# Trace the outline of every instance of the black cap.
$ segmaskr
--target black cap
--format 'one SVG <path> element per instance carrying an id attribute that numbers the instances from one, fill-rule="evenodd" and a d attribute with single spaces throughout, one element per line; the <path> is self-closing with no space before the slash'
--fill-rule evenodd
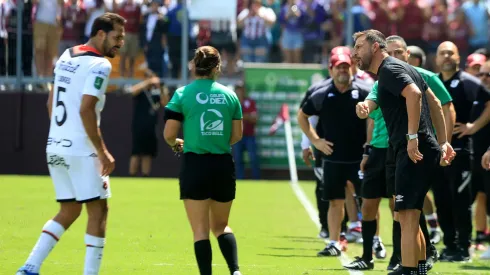
<path id="1" fill-rule="evenodd" d="M 410 56 L 418 58 L 421 60 L 421 67 L 425 66 L 426 59 L 426 55 L 425 53 L 420 47 L 416 46 L 408 46 L 407 48 L 410 52 Z"/>

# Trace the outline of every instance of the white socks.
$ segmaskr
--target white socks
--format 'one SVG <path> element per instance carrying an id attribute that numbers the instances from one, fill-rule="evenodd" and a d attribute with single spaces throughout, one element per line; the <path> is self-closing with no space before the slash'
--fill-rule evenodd
<path id="1" fill-rule="evenodd" d="M 355 222 L 349 222 L 349 224 L 348 228 L 351 229 L 358 227 L 362 227 L 362 225 L 361 221 L 357 221 Z"/>
<path id="2" fill-rule="evenodd" d="M 50 219 L 44 226 L 42 230 L 42 233 L 27 260 L 24 266 L 27 271 L 34 273 L 39 273 L 39 270 L 43 262 L 57 243 L 60 238 L 65 231 L 64 227 L 60 224 Z"/>
<path id="3" fill-rule="evenodd" d="M 96 237 L 91 235 L 85 234 L 86 251 L 84 271 L 83 275 L 95 275 L 99 274 L 103 252 L 103 250 L 105 243 L 105 238 Z"/>

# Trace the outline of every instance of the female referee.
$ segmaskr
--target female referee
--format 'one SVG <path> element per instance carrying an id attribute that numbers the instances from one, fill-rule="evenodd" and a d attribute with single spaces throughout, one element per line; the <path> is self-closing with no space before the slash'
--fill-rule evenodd
<path id="1" fill-rule="evenodd" d="M 215 81 L 220 73 L 221 61 L 219 53 L 215 48 L 208 46 L 202 46 L 195 51 L 192 67 L 195 79 L 192 83 L 176 90 L 171 100 L 165 108 L 165 122 L 164 137 L 167 143 L 177 152 L 183 150 L 183 161 L 179 179 L 180 185 L 180 196 L 183 201 L 194 236 L 194 248 L 196 258 L 201 275 L 212 275 L 212 252 L 209 236 L 210 229 L 218 240 L 221 251 L 228 265 L 231 275 L 241 275 L 238 265 L 237 247 L 235 237 L 228 225 L 229 214 L 235 195 L 235 171 L 234 164 L 231 154 L 231 146 L 242 138 L 242 112 L 239 100 L 234 92 Z M 182 124 L 185 142 L 177 137 Z"/>

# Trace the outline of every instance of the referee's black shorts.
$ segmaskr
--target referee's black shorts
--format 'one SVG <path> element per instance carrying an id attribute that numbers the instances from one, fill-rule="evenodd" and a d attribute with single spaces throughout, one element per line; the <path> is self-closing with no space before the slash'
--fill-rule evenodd
<path id="1" fill-rule="evenodd" d="M 179 179 L 180 191 L 180 199 L 202 200 L 211 199 L 220 202 L 228 202 L 235 199 L 236 185 L 235 167 L 231 154 L 205 154 L 185 153 L 183 157 L 182 167 L 180 173 Z"/>
<path id="2" fill-rule="evenodd" d="M 387 148 L 379 148 L 373 147 L 367 161 L 364 167 L 364 174 L 361 191 L 362 198 L 371 199 L 383 198 L 389 197 L 387 193 L 387 181 L 386 166 Z"/>
<path id="3" fill-rule="evenodd" d="M 386 161 L 386 180 L 387 194 L 390 198 L 391 197 L 395 195 L 395 176 L 396 168 L 395 153 L 393 147 L 390 145 L 387 150 Z"/>
<path id="4" fill-rule="evenodd" d="M 355 188 L 356 194 L 359 194 L 361 184 L 361 180 L 359 176 L 360 168 L 360 162 L 350 163 L 339 163 L 323 160 L 323 174 L 324 190 L 323 194 L 322 199 L 326 201 L 335 200 L 341 200 L 345 199 L 345 188 L 348 181 L 352 182 Z"/>
<path id="5" fill-rule="evenodd" d="M 398 148 L 395 149 L 396 168 L 395 175 L 395 211 L 417 209 L 422 211 L 425 197 L 435 179 L 436 172 L 439 168 L 440 154 L 440 150 L 437 144 L 432 145 L 425 141 L 419 141 L 419 152 L 423 155 L 423 159 L 415 163 L 409 158 L 406 145 L 402 145 Z"/>

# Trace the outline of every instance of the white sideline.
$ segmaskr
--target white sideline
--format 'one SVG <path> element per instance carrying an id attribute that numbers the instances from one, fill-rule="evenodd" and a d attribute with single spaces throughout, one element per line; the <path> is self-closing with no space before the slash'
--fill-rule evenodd
<path id="1" fill-rule="evenodd" d="M 318 213 L 316 209 L 310 201 L 299 184 L 296 182 L 290 181 L 290 185 L 294 192 L 296 196 L 303 206 L 308 214 L 310 218 L 319 230 L 322 227 L 318 220 Z M 346 253 L 342 252 L 342 253 L 339 259 L 342 265 L 346 265 L 353 261 L 348 257 Z M 346 269 L 350 275 L 363 275 L 364 273 L 360 271 L 355 271 Z"/>

